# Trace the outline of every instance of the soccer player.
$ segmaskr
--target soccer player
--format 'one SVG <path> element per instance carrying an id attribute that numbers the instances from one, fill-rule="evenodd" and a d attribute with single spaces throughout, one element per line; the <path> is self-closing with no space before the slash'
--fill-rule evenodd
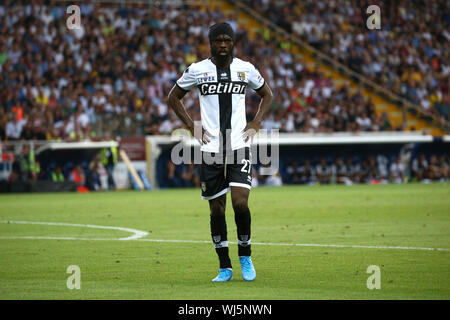
<path id="1" fill-rule="evenodd" d="M 253 136 L 260 128 L 261 122 L 269 110 L 273 95 L 268 85 L 255 67 L 250 63 L 233 56 L 234 40 L 234 31 L 228 23 L 219 23 L 210 27 L 208 35 L 211 53 L 211 57 L 192 64 L 186 69 L 169 93 L 168 104 L 192 134 L 201 143 L 202 160 L 200 171 L 202 199 L 209 201 L 210 213 L 210 224 L 212 240 L 219 259 L 219 274 L 211 281 L 222 282 L 231 280 L 233 275 L 232 266 L 229 255 L 225 214 L 227 192 L 231 190 L 231 198 L 237 229 L 238 251 L 243 279 L 247 281 L 254 281 L 256 274 L 251 258 L 251 218 L 248 201 L 252 181 L 250 143 Z M 186 93 L 194 87 L 198 89 L 200 102 L 201 128 L 191 119 L 184 106 L 182 100 Z M 253 120 L 247 123 L 245 108 L 245 94 L 247 86 L 256 91 L 261 98 L 259 108 Z"/>

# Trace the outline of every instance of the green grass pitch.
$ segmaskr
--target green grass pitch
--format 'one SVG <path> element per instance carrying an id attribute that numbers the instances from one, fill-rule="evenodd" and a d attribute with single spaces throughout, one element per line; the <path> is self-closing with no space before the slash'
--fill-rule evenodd
<path id="1" fill-rule="evenodd" d="M 450 183 L 431 184 L 336 186 L 287 186 L 276 188 L 263 187 L 252 189 L 249 204 L 252 215 L 252 254 L 257 276 L 254 282 L 243 282 L 237 255 L 236 230 L 229 194 L 227 208 L 228 237 L 235 278 L 227 283 L 211 283 L 218 270 L 218 261 L 210 239 L 208 202 L 200 200 L 200 190 L 190 189 L 132 192 L 128 191 L 83 194 L 69 193 L 0 195 L 0 299 L 281 299 L 285 300 L 320 299 L 450 299 Z M 371 264 L 380 267 L 380 289 L 368 290 L 367 285 L 367 269 Z M 77 265 L 80 269 L 81 288 L 70 290 L 66 285 L 69 265 Z M 145 231 L 149 235 L 133 240 L 116 240 L 134 235 L 126 230 L 91 228 L 74 224 L 129 228 Z M 66 223 L 71 225 L 20 224 L 13 221 Z M 448 250 L 427 250 L 427 248 L 440 248 Z M 156 240 L 184 240 L 183 241 L 152 241 Z"/>

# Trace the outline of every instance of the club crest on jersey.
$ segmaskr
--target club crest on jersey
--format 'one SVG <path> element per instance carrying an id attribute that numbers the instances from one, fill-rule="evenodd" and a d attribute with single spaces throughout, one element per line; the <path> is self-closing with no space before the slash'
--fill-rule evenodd
<path id="1" fill-rule="evenodd" d="M 201 183 L 201 188 L 204 193 L 206 190 L 206 183 L 204 182 Z"/>
<path id="2" fill-rule="evenodd" d="M 245 81 L 245 72 L 237 72 L 237 76 L 240 81 Z"/>

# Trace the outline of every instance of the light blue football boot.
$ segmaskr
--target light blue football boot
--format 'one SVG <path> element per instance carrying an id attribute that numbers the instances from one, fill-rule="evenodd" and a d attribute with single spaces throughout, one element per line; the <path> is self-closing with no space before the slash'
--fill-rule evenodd
<path id="1" fill-rule="evenodd" d="M 224 268 L 219 268 L 219 273 L 217 277 L 212 280 L 214 282 L 226 282 L 232 280 L 232 278 L 233 274 L 232 269 Z"/>
<path id="2" fill-rule="evenodd" d="M 255 268 L 254 267 L 250 256 L 240 256 L 239 258 L 241 266 L 242 274 L 243 279 L 246 281 L 251 281 L 255 280 L 256 276 Z"/>

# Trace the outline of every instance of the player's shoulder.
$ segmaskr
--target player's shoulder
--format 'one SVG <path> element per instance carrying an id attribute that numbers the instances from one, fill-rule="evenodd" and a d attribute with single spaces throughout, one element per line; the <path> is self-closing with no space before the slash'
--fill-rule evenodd
<path id="1" fill-rule="evenodd" d="M 240 59 L 241 58 L 234 57 L 233 63 L 235 63 L 237 65 L 251 69 L 254 69 L 255 67 L 251 62 Z"/>
<path id="2" fill-rule="evenodd" d="M 192 63 L 188 68 L 189 70 L 196 71 L 201 71 L 203 70 L 211 67 L 212 63 L 209 58 Z"/>

